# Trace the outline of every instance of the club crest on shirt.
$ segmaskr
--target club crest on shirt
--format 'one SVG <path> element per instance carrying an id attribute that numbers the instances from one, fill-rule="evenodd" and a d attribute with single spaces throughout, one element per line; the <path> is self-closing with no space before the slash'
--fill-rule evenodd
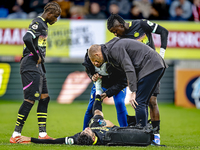
<path id="1" fill-rule="evenodd" d="M 35 91 L 37 92 L 33 95 L 36 97 L 39 97 L 40 95 L 38 91 Z"/>
<path id="2" fill-rule="evenodd" d="M 139 32 L 135 32 L 134 35 L 134 37 L 138 37 L 139 36 Z"/>
<path id="3" fill-rule="evenodd" d="M 38 27 L 38 25 L 37 24 L 33 24 L 32 27 L 33 29 L 37 29 Z"/>

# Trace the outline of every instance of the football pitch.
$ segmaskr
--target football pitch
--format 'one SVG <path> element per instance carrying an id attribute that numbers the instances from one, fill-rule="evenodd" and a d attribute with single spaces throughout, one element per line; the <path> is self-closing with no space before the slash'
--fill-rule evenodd
<path id="1" fill-rule="evenodd" d="M 190 109 L 178 107 L 174 106 L 174 104 L 169 104 L 159 103 L 160 114 L 161 118 L 161 129 L 160 133 L 161 137 L 161 144 L 165 144 L 167 147 L 158 147 L 152 146 L 144 147 L 118 146 L 114 147 L 102 146 L 90 146 L 64 145 L 32 144 L 10 144 L 9 140 L 14 129 L 18 111 L 22 101 L 8 101 L 0 100 L 0 113 L 1 117 L 0 122 L 0 150 L 40 150 L 46 149 L 51 150 L 58 150 L 67 149 L 74 150 L 88 150 L 92 149 L 99 150 L 126 150 L 130 149 L 139 150 L 146 149 L 150 150 L 161 149 L 173 150 L 186 149 L 194 150 L 195 149 L 200 149 L 200 110 L 196 109 Z M 54 101 L 50 101 L 48 110 L 47 129 L 48 135 L 55 138 L 59 138 L 69 136 L 81 131 L 82 129 L 84 113 L 85 113 L 87 106 L 87 102 L 74 102 L 68 105 L 66 104 L 59 104 Z M 36 113 L 37 107 L 37 101 L 31 111 L 23 129 L 22 135 L 34 137 L 38 137 L 38 130 Z M 109 120 L 118 125 L 115 107 L 112 105 L 107 105 L 103 104 L 104 118 Z M 127 105 L 127 108 L 129 115 L 134 115 L 134 109 L 129 105 Z"/>

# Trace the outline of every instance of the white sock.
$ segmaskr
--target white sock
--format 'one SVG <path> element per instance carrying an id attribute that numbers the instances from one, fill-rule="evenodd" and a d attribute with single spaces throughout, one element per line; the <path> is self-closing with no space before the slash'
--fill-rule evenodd
<path id="1" fill-rule="evenodd" d="M 102 80 L 99 78 L 95 83 L 96 91 L 96 95 L 101 95 L 102 93 L 102 87 L 101 83 L 102 85 Z"/>
<path id="2" fill-rule="evenodd" d="M 39 132 L 39 136 L 42 137 L 44 137 L 48 134 L 45 132 Z"/>
<path id="3" fill-rule="evenodd" d="M 13 139 L 14 138 L 18 136 L 21 136 L 21 133 L 14 131 L 12 135 Z"/>

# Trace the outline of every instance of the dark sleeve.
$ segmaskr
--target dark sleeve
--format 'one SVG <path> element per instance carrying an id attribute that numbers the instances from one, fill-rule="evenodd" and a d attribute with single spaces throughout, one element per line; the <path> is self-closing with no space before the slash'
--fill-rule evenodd
<path id="1" fill-rule="evenodd" d="M 86 67 L 85 70 L 89 78 L 92 80 L 92 76 L 93 76 L 90 70 L 88 70 L 90 69 Z"/>
<path id="2" fill-rule="evenodd" d="M 168 30 L 161 26 L 148 20 L 141 20 L 140 24 L 142 28 L 145 32 L 146 33 L 151 33 L 160 34 L 161 40 L 161 48 L 162 48 L 166 49 L 167 45 L 168 35 Z"/>
<path id="3" fill-rule="evenodd" d="M 158 24 L 156 31 L 155 32 L 156 34 L 160 34 L 161 38 L 161 48 L 162 48 L 166 49 L 167 45 L 168 37 L 168 30 L 163 27 L 159 25 Z"/>
<path id="4" fill-rule="evenodd" d="M 106 90 L 105 92 L 108 97 L 111 97 L 118 94 L 118 93 L 126 87 L 127 87 L 128 83 L 127 85 L 127 81 L 126 74 L 125 73 L 121 73 L 121 75 L 119 72 L 118 75 L 120 74 L 119 79 L 116 83 L 117 84 L 115 84 Z"/>
<path id="5" fill-rule="evenodd" d="M 29 26 L 28 30 L 23 38 L 25 44 L 29 50 L 33 53 L 35 58 L 38 60 L 40 55 L 41 58 L 43 63 L 44 62 L 44 58 L 43 57 L 40 53 L 41 53 L 39 47 L 35 47 L 37 46 L 33 44 L 39 41 L 35 41 L 33 40 L 38 40 L 38 37 L 42 34 L 43 30 L 47 30 L 46 29 L 43 24 L 39 21 L 35 20 L 33 20 L 31 24 Z M 40 52 L 38 53 L 37 54 L 37 49 Z"/>
<path id="6" fill-rule="evenodd" d="M 39 58 L 39 54 L 38 54 L 36 49 L 33 43 L 33 38 L 30 32 L 28 32 L 24 35 L 23 40 L 26 46 L 33 54 L 36 60 L 40 59 Z"/>
<path id="7" fill-rule="evenodd" d="M 119 47 L 111 48 L 113 49 L 109 52 L 110 57 L 115 61 L 116 61 L 117 64 L 120 64 L 120 66 L 124 71 L 126 75 L 128 84 L 129 87 L 131 92 L 137 91 L 137 78 L 135 68 L 132 63 L 131 59 L 125 48 L 125 46 L 123 47 L 117 46 Z"/>
<path id="8" fill-rule="evenodd" d="M 42 139 L 32 138 L 31 136 L 31 142 L 35 143 L 46 144 L 65 144 L 65 138 L 59 138 L 54 140 L 50 139 Z"/>
<path id="9" fill-rule="evenodd" d="M 31 142 L 41 144 L 61 144 L 72 145 L 77 144 L 77 140 L 81 132 L 80 132 L 76 134 L 75 135 L 63 138 L 58 138 L 54 140 L 50 139 L 42 139 L 32 138 L 31 136 Z"/>
<path id="10" fill-rule="evenodd" d="M 94 66 L 91 62 L 89 58 L 87 53 L 86 53 L 84 61 L 82 64 L 85 68 L 85 70 L 91 80 L 92 80 L 92 76 L 95 74 L 95 70 Z"/>

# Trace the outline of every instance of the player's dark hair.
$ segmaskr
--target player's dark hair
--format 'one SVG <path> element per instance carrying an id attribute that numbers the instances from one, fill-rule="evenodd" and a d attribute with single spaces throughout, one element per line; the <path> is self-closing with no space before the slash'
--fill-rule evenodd
<path id="1" fill-rule="evenodd" d="M 120 23 L 124 25 L 125 23 L 124 19 L 120 16 L 117 14 L 113 14 L 113 12 L 107 20 L 107 29 L 110 30 L 113 26 L 114 28 L 114 25 L 116 20 Z"/>
<path id="2" fill-rule="evenodd" d="M 44 8 L 44 12 L 56 12 L 56 11 L 60 13 L 61 13 L 61 9 L 59 4 L 55 2 L 50 2 L 46 4 Z"/>
<path id="3" fill-rule="evenodd" d="M 93 141 L 92 137 L 87 134 L 83 133 L 84 134 L 80 134 L 77 140 L 77 144 L 80 145 L 92 145 L 94 141 Z"/>

